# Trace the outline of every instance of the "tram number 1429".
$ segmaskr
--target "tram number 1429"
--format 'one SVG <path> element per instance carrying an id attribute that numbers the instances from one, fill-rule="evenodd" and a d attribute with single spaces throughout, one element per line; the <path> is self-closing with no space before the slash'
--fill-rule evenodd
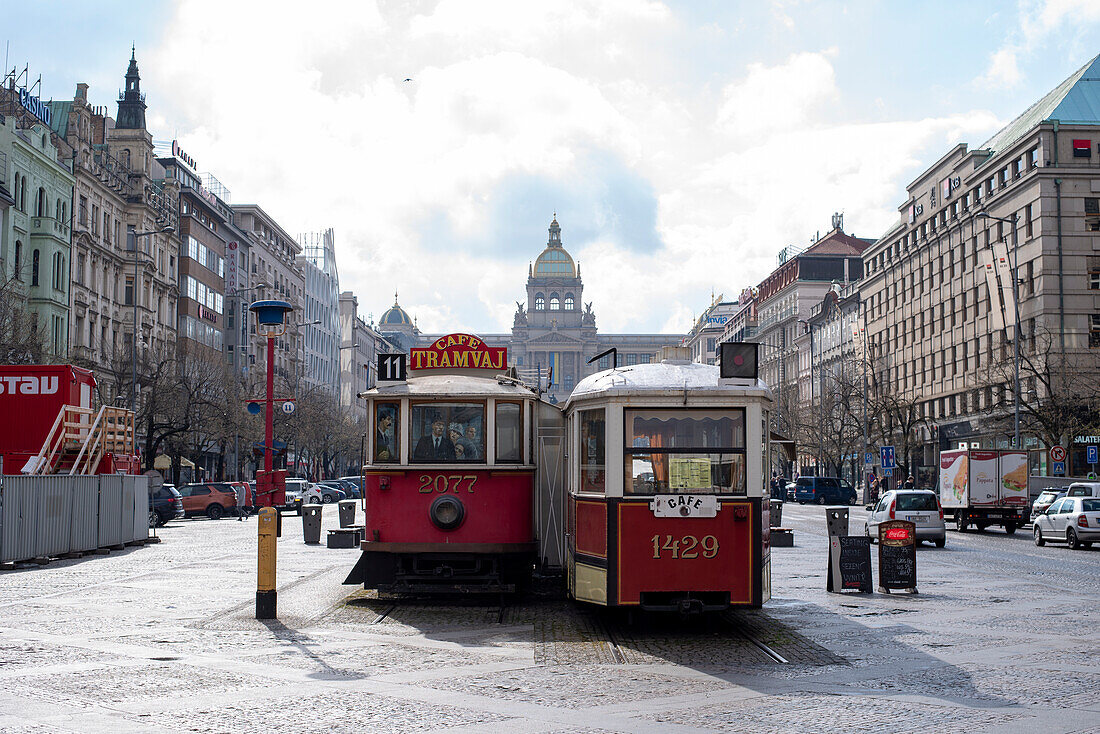
<path id="1" fill-rule="evenodd" d="M 434 492 L 445 493 L 452 491 L 457 494 L 464 488 L 469 493 L 473 493 L 475 485 L 478 479 L 477 475 L 430 475 L 424 474 L 419 476 L 419 493 L 430 493 Z"/>
<path id="2" fill-rule="evenodd" d="M 651 540 L 653 545 L 653 559 L 662 559 L 662 551 L 671 551 L 671 559 L 694 559 L 700 557 L 700 552 L 703 558 L 710 559 L 716 557 L 719 549 L 718 539 L 712 535 L 705 535 L 701 540 L 691 535 L 687 535 L 677 538 L 671 535 L 665 535 L 662 544 L 661 535 L 653 535 Z"/>

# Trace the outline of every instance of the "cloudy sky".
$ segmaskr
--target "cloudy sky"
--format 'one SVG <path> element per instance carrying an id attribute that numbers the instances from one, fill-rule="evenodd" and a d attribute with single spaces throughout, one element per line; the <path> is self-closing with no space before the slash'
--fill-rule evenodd
<path id="1" fill-rule="evenodd" d="M 71 99 L 77 82 L 89 82 L 91 104 L 113 105 L 135 42 L 154 140 L 174 140 L 231 190 L 233 203 L 258 203 L 293 233 L 335 228 L 342 288 L 358 294 L 362 316 L 380 316 L 399 290 L 401 303 L 426 331 L 498 332 L 510 328 L 516 300 L 523 300 L 528 264 L 541 252 L 555 210 L 566 248 L 581 264 L 586 293 L 604 332 L 684 332 L 716 292 L 731 298 L 769 274 L 784 246 L 802 247 L 841 210 L 848 233 L 875 238 L 895 220 L 906 184 L 958 141 L 976 146 L 1100 51 L 1100 3 L 1095 0 L 896 2 L 561 0 L 535 3 L 512 0 L 318 0 L 313 2 L 54 0 L 5 7 L 7 68 L 29 64 L 34 79 L 41 73 L 43 98 Z"/>

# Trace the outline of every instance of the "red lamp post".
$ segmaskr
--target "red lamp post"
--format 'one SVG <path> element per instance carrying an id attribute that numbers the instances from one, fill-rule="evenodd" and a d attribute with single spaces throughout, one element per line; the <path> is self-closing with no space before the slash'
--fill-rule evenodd
<path id="1" fill-rule="evenodd" d="M 285 470 L 275 471 L 273 467 L 274 357 L 274 339 L 286 332 L 285 316 L 293 307 L 285 301 L 257 301 L 249 307 L 256 314 L 259 330 L 267 339 L 265 439 L 264 450 L 264 469 L 257 473 L 256 504 L 260 507 L 258 529 L 258 567 L 256 601 L 256 619 L 276 619 L 277 596 L 276 585 L 276 542 L 278 527 L 278 507 L 285 503 Z"/>

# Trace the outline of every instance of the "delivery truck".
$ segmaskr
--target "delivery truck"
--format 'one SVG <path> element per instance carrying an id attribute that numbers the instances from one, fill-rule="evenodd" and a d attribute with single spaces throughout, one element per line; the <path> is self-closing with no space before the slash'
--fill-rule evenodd
<path id="1" fill-rule="evenodd" d="M 1028 482 L 1028 457 L 1026 451 L 960 449 L 940 452 L 939 494 L 946 521 L 953 520 L 957 530 L 964 531 L 971 527 L 983 530 L 992 525 L 1001 525 L 1009 535 L 1027 523 L 1029 505 Z"/>

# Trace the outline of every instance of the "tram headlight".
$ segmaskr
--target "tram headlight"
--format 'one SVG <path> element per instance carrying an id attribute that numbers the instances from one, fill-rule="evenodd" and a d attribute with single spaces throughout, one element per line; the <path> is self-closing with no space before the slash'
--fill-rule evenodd
<path id="1" fill-rule="evenodd" d="M 430 506 L 429 515 L 431 522 L 441 530 L 453 530 L 462 524 L 465 514 L 465 509 L 462 503 L 456 498 L 452 496 L 441 496 L 434 500 Z"/>

